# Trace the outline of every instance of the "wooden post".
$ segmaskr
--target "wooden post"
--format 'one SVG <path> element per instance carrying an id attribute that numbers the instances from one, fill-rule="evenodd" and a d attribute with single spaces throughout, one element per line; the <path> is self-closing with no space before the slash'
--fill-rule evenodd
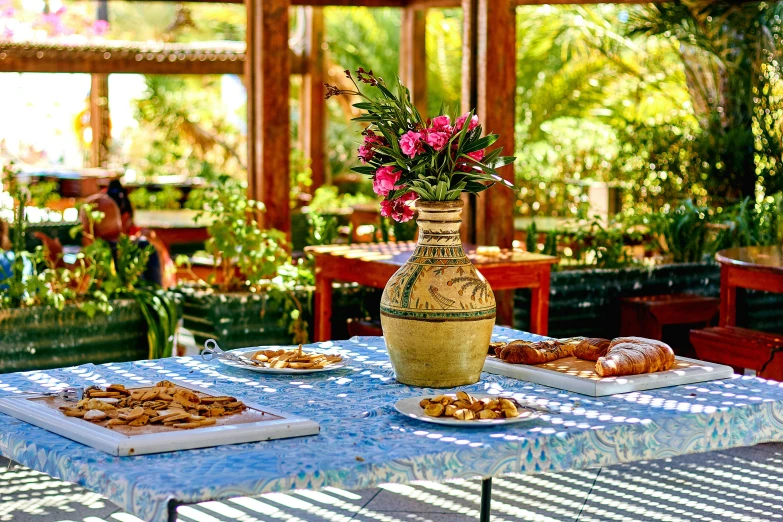
<path id="1" fill-rule="evenodd" d="M 477 107 L 478 104 L 477 47 L 478 0 L 462 0 L 463 20 L 462 62 L 461 111 L 464 114 Z M 476 244 L 476 227 L 475 222 L 477 198 L 471 195 L 463 194 L 462 198 L 464 203 L 463 212 L 463 221 L 461 229 L 461 235 L 463 242 Z"/>
<path id="2" fill-rule="evenodd" d="M 326 80 L 325 68 L 324 43 L 324 25 L 323 8 L 317 7 L 306 7 L 305 11 L 306 31 L 306 41 L 304 53 L 304 71 L 301 95 L 301 139 L 305 159 L 309 160 L 312 176 L 311 192 L 324 184 L 326 175 L 325 141 L 326 119 L 326 109 L 324 84 Z"/>
<path id="3" fill-rule="evenodd" d="M 494 147 L 503 147 L 504 154 L 511 156 L 514 152 L 516 73 L 516 0 L 463 0 L 464 33 L 463 54 L 463 111 L 475 108 L 485 132 L 499 134 L 500 138 Z M 472 199 L 467 218 L 468 228 L 466 238 L 478 245 L 492 245 L 507 248 L 512 246 L 514 234 L 513 215 L 515 196 L 513 192 L 501 186 L 496 186 Z M 497 292 L 498 324 L 513 324 L 513 292 Z M 514 166 L 506 166 L 500 172 L 503 177 L 514 182 Z M 538 316 L 532 320 L 546 321 L 546 312 L 537 307 L 533 312 Z"/>
<path id="4" fill-rule="evenodd" d="M 290 177 L 290 116 L 289 103 L 290 81 L 290 57 L 288 41 L 289 13 L 290 0 L 247 0 L 247 56 L 245 64 L 245 79 L 247 91 L 248 141 L 248 194 L 250 198 L 263 202 L 266 206 L 263 222 L 264 226 L 290 232 L 290 209 L 289 205 Z"/>
<path id="5" fill-rule="evenodd" d="M 427 71 L 426 48 L 426 9 L 416 9 L 408 7 L 402 10 L 399 63 L 401 80 L 410 89 L 412 101 L 423 117 L 427 118 Z"/>
<path id="6" fill-rule="evenodd" d="M 499 134 L 500 138 L 493 147 L 502 147 L 505 155 L 513 155 L 515 150 L 516 40 L 516 0 L 478 0 L 476 69 L 477 73 L 477 112 L 485 132 Z M 508 248 L 512 246 L 514 231 L 513 222 L 514 192 L 503 187 L 497 186 L 480 194 L 478 198 L 476 221 L 476 238 L 477 244 L 498 246 Z M 506 179 L 514 183 L 514 167 L 510 165 L 498 171 Z"/>
<path id="7" fill-rule="evenodd" d="M 108 164 L 109 145 L 111 137 L 110 134 L 110 128 L 108 98 L 108 74 L 92 74 L 91 79 L 90 102 L 90 124 L 92 136 L 90 166 L 96 168 L 105 168 Z"/>

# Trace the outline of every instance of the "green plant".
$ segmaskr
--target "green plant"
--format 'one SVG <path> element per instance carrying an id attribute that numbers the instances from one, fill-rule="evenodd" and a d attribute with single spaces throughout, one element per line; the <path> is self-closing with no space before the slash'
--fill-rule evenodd
<path id="1" fill-rule="evenodd" d="M 183 196 L 183 192 L 174 186 L 166 185 L 157 191 L 150 190 L 145 187 L 140 187 L 130 192 L 129 198 L 134 208 L 140 210 L 168 210 L 181 208 L 180 200 Z"/>
<path id="2" fill-rule="evenodd" d="M 86 219 L 85 229 L 80 225 L 73 227 L 71 232 L 74 236 L 79 233 L 90 242 L 77 254 L 75 263 L 67 266 L 60 257 L 39 247 L 33 253 L 25 250 L 25 205 L 30 200 L 26 188 L 16 183 L 16 170 L 13 164 L 6 164 L 2 168 L 3 184 L 13 196 L 15 217 L 11 233 L 13 258 L 11 273 L 0 290 L 0 306 L 14 308 L 40 306 L 49 306 L 59 310 L 70 304 L 75 305 L 90 318 L 97 313 L 112 313 L 111 299 L 125 297 L 137 300 L 148 326 L 149 358 L 169 357 L 172 353 L 177 323 L 176 304 L 168 294 L 141 279 L 153 250 L 152 246 L 140 247 L 124 234 L 120 236 L 116 245 L 116 256 L 110 244 L 94 236 L 94 225 L 104 214 L 89 207 L 81 209 Z"/>
<path id="3" fill-rule="evenodd" d="M 678 206 L 667 212 L 660 212 L 653 215 L 653 231 L 659 233 L 665 241 L 663 248 L 664 252 L 670 254 L 674 262 L 681 263 L 702 261 L 707 248 L 710 222 L 709 209 L 705 207 L 698 207 L 690 200 L 686 200 Z"/>
<path id="4" fill-rule="evenodd" d="M 728 209 L 717 218 L 720 228 L 712 247 L 713 251 L 734 247 L 775 245 L 783 242 L 783 229 L 780 222 L 783 211 L 783 192 L 765 197 L 761 202 L 755 204 L 748 198 Z"/>
<path id="5" fill-rule="evenodd" d="M 736 202 L 746 197 L 755 197 L 758 188 L 767 193 L 782 189 L 780 158 L 783 147 L 780 138 L 780 129 L 783 116 L 779 99 L 781 90 L 780 79 L 783 63 L 783 55 L 779 41 L 783 34 L 781 19 L 783 7 L 780 2 L 738 2 L 726 0 L 683 0 L 679 2 L 651 5 L 635 14 L 630 25 L 632 34 L 657 35 L 678 40 L 694 111 L 704 131 L 695 145 L 697 156 L 705 169 L 703 183 L 711 198 L 721 202 Z"/>
<path id="6" fill-rule="evenodd" d="M 304 285 L 312 285 L 312 274 L 305 265 L 291 262 L 286 235 L 278 230 L 261 228 L 259 219 L 265 208 L 263 204 L 247 198 L 246 184 L 227 176 L 219 176 L 209 184 L 199 196 L 198 202 L 201 210 L 196 219 L 203 219 L 209 214 L 211 222 L 207 227 L 210 237 L 205 244 L 206 253 L 212 258 L 214 269 L 209 280 L 201 282 L 211 290 L 215 287 L 222 292 L 245 291 L 268 294 L 271 301 L 285 310 L 290 321 L 288 327 L 296 342 L 307 342 L 307 327 L 303 311 L 308 304 L 301 302 L 296 293 Z M 187 256 L 177 256 L 176 263 L 181 266 L 189 267 L 190 262 Z"/>
<path id="7" fill-rule="evenodd" d="M 548 239 L 549 252 L 556 251 L 557 241 L 562 240 L 572 251 L 571 260 L 578 264 L 585 264 L 594 265 L 598 268 L 620 268 L 637 262 L 628 248 L 628 244 L 641 242 L 642 235 L 639 231 L 629 228 L 622 218 L 614 219 L 605 224 L 600 218 L 596 217 L 588 222 L 578 222 L 553 233 L 556 240 Z"/>
<path id="8" fill-rule="evenodd" d="M 355 194 L 346 193 L 341 195 L 337 187 L 330 185 L 325 185 L 315 190 L 312 200 L 307 204 L 309 211 L 326 212 L 349 208 L 355 205 L 367 203 L 374 200 L 366 195 L 361 193 Z"/>
<path id="9" fill-rule="evenodd" d="M 216 276 L 219 270 L 222 279 L 216 282 L 222 291 L 249 289 L 253 290 L 265 284 L 289 258 L 285 234 L 276 230 L 262 228 L 259 221 L 260 215 L 265 209 L 263 203 L 248 199 L 246 193 L 246 184 L 227 176 L 221 176 L 216 182 L 211 184 L 204 192 L 201 200 L 202 209 L 195 219 L 199 220 L 210 214 L 212 219 L 207 228 L 210 237 L 205 243 L 205 249 L 213 259 Z"/>
<path id="10" fill-rule="evenodd" d="M 56 181 L 41 181 L 29 185 L 30 201 L 39 207 L 45 207 L 48 203 L 53 203 L 60 200 L 60 196 L 58 193 L 58 185 Z"/>
<path id="11" fill-rule="evenodd" d="M 308 245 L 327 245 L 336 243 L 339 236 L 338 227 L 338 220 L 336 216 L 330 215 L 325 215 L 311 211 L 306 214 L 309 231 L 307 242 Z"/>

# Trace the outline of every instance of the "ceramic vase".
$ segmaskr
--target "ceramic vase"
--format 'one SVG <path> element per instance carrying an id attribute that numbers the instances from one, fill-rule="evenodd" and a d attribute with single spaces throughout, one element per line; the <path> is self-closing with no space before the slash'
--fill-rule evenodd
<path id="1" fill-rule="evenodd" d="M 405 384 L 424 387 L 453 387 L 478 382 L 483 366 L 496 316 L 496 302 L 490 286 L 465 255 L 460 236 L 462 200 L 443 202 L 417 201 L 419 235 L 417 245 L 410 259 L 391 278 L 386 285 L 381 300 L 381 319 L 385 340 L 397 380 Z"/>

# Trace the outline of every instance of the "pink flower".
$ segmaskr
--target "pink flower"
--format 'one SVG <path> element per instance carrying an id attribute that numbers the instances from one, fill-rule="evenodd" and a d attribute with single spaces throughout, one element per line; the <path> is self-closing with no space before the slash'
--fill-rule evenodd
<path id="1" fill-rule="evenodd" d="M 437 151 L 441 150 L 445 147 L 448 142 L 450 136 L 447 132 L 436 131 L 428 129 L 425 135 L 425 142 Z"/>
<path id="2" fill-rule="evenodd" d="M 92 30 L 95 35 L 100 36 L 104 35 L 108 31 L 109 27 L 109 22 L 104 20 L 95 20 L 92 25 Z"/>
<path id="3" fill-rule="evenodd" d="M 450 121 L 449 117 L 445 115 L 441 115 L 436 117 L 431 120 L 431 126 L 433 130 L 444 132 L 451 132 Z"/>
<path id="4" fill-rule="evenodd" d="M 422 137 L 421 133 L 409 131 L 400 138 L 399 143 L 403 153 L 412 158 L 416 156 L 418 153 L 422 152 L 423 148 L 421 141 Z"/>
<path id="5" fill-rule="evenodd" d="M 476 152 L 467 153 L 467 157 L 468 156 L 477 161 L 481 161 L 484 157 L 485 153 L 484 149 L 480 149 L 482 150 L 474 151 Z"/>
<path id="6" fill-rule="evenodd" d="M 418 196 L 413 192 L 408 192 L 402 196 L 393 200 L 385 200 L 381 202 L 381 215 L 384 217 L 390 217 L 395 220 L 402 223 L 410 220 L 414 215 L 414 210 L 412 207 L 412 203 Z"/>
<path id="7" fill-rule="evenodd" d="M 366 130 L 364 136 L 364 144 L 368 146 L 385 145 L 386 143 L 385 139 L 381 136 L 377 136 L 372 130 Z"/>
<path id="8" fill-rule="evenodd" d="M 395 184 L 399 181 L 401 174 L 400 170 L 395 170 L 395 167 L 391 166 L 386 166 L 378 169 L 373 179 L 373 191 L 379 195 L 385 197 L 395 188 Z"/>
<path id="9" fill-rule="evenodd" d="M 366 130 L 364 133 L 364 144 L 358 148 L 358 158 L 364 163 L 371 161 L 375 154 L 374 147 L 386 145 L 386 141 L 383 137 L 375 135 L 372 130 Z"/>
<path id="10" fill-rule="evenodd" d="M 467 120 L 468 114 L 465 114 L 457 119 L 455 126 L 455 130 L 461 130 L 466 120 Z M 471 119 L 468 130 L 473 130 L 478 124 L 478 116 L 474 114 Z"/>
<path id="11" fill-rule="evenodd" d="M 362 163 L 368 163 L 374 156 L 374 152 L 371 147 L 363 145 L 358 148 L 358 157 Z"/>

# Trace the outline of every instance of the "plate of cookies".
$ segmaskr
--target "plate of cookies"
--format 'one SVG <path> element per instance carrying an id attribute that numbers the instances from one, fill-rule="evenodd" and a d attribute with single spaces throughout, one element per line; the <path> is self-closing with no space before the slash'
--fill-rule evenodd
<path id="1" fill-rule="evenodd" d="M 456 393 L 405 398 L 400 400 L 395 404 L 395 408 L 399 413 L 416 420 L 437 424 L 464 427 L 495 426 L 523 422 L 537 418 L 541 415 L 533 408 L 527 408 L 511 397 L 500 397 L 496 395 L 472 395 L 460 390 Z"/>
<path id="2" fill-rule="evenodd" d="M 305 350 L 301 344 L 297 347 L 285 347 L 243 348 L 229 351 L 228 353 L 241 359 L 218 357 L 219 362 L 227 365 L 262 373 L 291 374 L 307 374 L 331 371 L 345 367 L 348 361 L 345 356 L 335 353 L 325 353 Z"/>

